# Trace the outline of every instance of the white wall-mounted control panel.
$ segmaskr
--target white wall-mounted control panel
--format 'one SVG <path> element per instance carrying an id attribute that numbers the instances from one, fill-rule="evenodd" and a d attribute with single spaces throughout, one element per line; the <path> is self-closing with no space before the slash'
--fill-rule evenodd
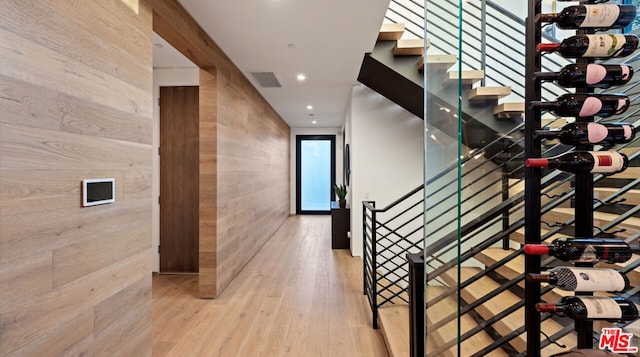
<path id="1" fill-rule="evenodd" d="M 115 178 L 103 178 L 101 179 L 86 179 L 82 181 L 82 206 L 91 206 L 105 204 L 115 202 Z"/>

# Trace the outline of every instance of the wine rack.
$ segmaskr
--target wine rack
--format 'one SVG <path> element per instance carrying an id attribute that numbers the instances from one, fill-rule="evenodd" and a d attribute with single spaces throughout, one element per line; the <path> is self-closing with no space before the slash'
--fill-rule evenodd
<path id="1" fill-rule="evenodd" d="M 547 23 L 540 20 L 549 17 L 542 14 L 542 0 L 531 0 L 528 5 L 528 16 L 526 22 L 526 75 L 527 81 L 525 85 L 527 107 L 525 111 L 525 159 L 542 158 L 542 138 L 535 134 L 542 129 L 542 105 L 537 106 L 531 104 L 542 103 L 543 76 L 539 75 L 542 70 L 542 56 L 537 46 L 542 43 L 542 29 Z M 525 244 L 541 244 L 542 188 L 542 174 L 540 168 L 525 166 Z M 576 172 L 574 181 L 575 195 L 575 237 L 593 237 L 594 216 L 593 211 L 594 192 L 592 172 Z M 528 278 L 525 282 L 525 326 L 527 333 L 527 356 L 539 356 L 541 349 L 541 314 L 535 307 L 540 302 L 541 290 L 540 283 Z M 575 329 L 577 337 L 577 349 L 593 349 L 593 320 L 575 320 Z M 541 275 L 541 255 L 525 254 L 525 274 Z M 575 56 L 577 65 L 593 64 L 597 58 Z M 590 95 L 594 93 L 594 87 L 577 86 L 574 93 Z M 574 146 L 577 151 L 593 151 L 593 144 L 578 143 Z M 576 116 L 576 122 L 587 123 L 594 122 L 594 116 Z M 592 268 L 595 263 L 589 262 L 575 262 L 574 266 L 580 268 Z M 576 30 L 576 35 L 595 34 L 595 29 Z M 580 4 L 596 4 L 598 0 L 589 0 Z M 594 295 L 590 292 L 576 292 L 575 295 Z"/>

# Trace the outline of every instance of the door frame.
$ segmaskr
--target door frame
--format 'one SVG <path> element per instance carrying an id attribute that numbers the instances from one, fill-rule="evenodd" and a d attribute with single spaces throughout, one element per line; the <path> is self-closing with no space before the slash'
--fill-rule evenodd
<path id="1" fill-rule="evenodd" d="M 331 182 L 330 195 L 331 201 L 335 196 L 334 186 L 336 181 L 336 135 L 296 135 L 296 214 L 330 214 L 330 208 L 326 211 L 316 211 L 318 210 L 311 211 L 307 210 L 305 211 L 301 210 L 301 172 L 300 172 L 302 156 L 301 155 L 301 144 L 303 140 L 329 140 L 331 143 Z"/>

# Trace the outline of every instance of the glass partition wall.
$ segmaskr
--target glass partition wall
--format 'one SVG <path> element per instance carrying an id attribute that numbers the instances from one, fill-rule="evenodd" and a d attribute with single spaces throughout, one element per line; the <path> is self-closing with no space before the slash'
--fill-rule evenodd
<path id="1" fill-rule="evenodd" d="M 514 14 L 518 9 L 506 9 L 498 5 L 515 6 L 504 1 L 425 0 L 425 7 L 424 142 L 425 172 L 424 208 L 425 311 L 424 341 L 426 356 L 497 356 L 516 355 L 526 350 L 526 340 L 522 337 L 524 321 L 519 317 L 518 298 L 509 289 L 515 283 L 507 283 L 516 272 L 509 272 L 499 261 L 516 259 L 518 232 L 511 228 L 512 223 L 522 219 L 522 202 L 513 198 L 522 194 L 522 131 L 524 100 L 524 21 Z M 515 316 L 516 323 L 507 322 Z"/>
<path id="2" fill-rule="evenodd" d="M 461 70 L 460 35 L 461 18 L 459 15 L 460 5 L 457 0 L 450 2 L 431 0 L 425 2 L 425 28 L 424 91 L 425 115 L 424 126 L 425 188 L 424 192 L 425 212 L 424 220 L 425 228 L 425 352 L 427 356 L 459 355 L 460 317 L 460 309 L 458 287 L 461 272 L 459 268 L 460 244 L 460 195 L 461 163 L 459 159 L 464 147 L 458 143 L 462 134 L 460 127 L 462 115 L 460 97 L 462 82 L 454 77 Z M 436 64 L 432 59 L 437 55 L 443 56 Z"/>

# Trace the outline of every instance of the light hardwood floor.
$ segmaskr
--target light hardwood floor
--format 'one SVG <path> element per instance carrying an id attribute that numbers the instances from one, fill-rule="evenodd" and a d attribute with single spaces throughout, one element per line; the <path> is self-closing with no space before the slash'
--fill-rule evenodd
<path id="1" fill-rule="evenodd" d="M 348 250 L 331 250 L 331 224 L 329 216 L 291 216 L 221 294 L 217 299 L 208 300 L 198 299 L 197 277 L 161 275 L 153 277 L 153 356 L 346 356 L 388 356 L 380 331 L 371 328 L 371 314 L 362 291 L 362 260 L 350 256 Z"/>

